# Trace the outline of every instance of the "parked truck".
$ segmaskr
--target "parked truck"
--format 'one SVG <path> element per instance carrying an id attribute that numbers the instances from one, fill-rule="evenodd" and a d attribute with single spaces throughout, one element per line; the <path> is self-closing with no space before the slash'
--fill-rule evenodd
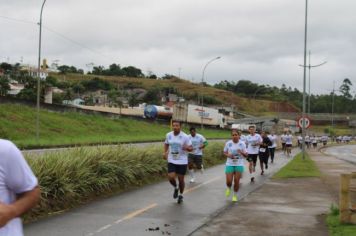
<path id="1" fill-rule="evenodd" d="M 175 104 L 173 110 L 173 120 L 177 120 L 183 122 L 193 124 L 202 124 L 208 126 L 212 126 L 217 127 L 224 128 L 226 124 L 225 123 L 224 115 L 218 112 L 218 110 L 213 108 L 198 106 L 199 105 L 185 104 Z"/>

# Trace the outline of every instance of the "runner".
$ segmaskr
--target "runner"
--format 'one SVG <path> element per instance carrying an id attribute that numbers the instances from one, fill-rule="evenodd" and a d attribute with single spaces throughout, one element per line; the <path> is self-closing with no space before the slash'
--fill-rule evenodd
<path id="1" fill-rule="evenodd" d="M 281 140 L 282 150 L 285 155 L 286 153 L 286 142 L 285 138 L 287 134 L 287 133 L 285 130 L 283 134 L 282 134 L 280 138 Z"/>
<path id="2" fill-rule="evenodd" d="M 179 204 L 183 202 L 183 194 L 185 186 L 184 177 L 186 173 L 188 161 L 187 152 L 191 152 L 193 149 L 192 144 L 189 138 L 185 133 L 181 131 L 181 126 L 179 121 L 173 121 L 172 125 L 174 130 L 168 133 L 167 133 L 164 145 L 164 159 L 168 160 L 168 179 L 171 184 L 174 188 L 173 198 L 175 199 L 178 198 L 177 202 Z M 178 177 L 179 189 L 178 189 L 176 181 L 176 177 Z"/>
<path id="3" fill-rule="evenodd" d="M 290 130 L 286 136 L 285 135 L 286 143 L 286 150 L 288 158 L 290 156 L 293 142 L 293 138 L 291 134 L 291 132 Z"/>
<path id="4" fill-rule="evenodd" d="M 271 163 L 275 162 L 274 161 L 274 158 L 275 150 L 277 146 L 277 137 L 274 133 L 273 131 L 271 135 L 270 133 L 268 136 L 269 140 L 273 143 L 269 146 L 268 147 L 271 157 Z"/>
<path id="5" fill-rule="evenodd" d="M 231 135 L 232 133 L 232 140 L 228 141 L 225 145 L 224 150 L 224 154 L 227 158 L 225 170 L 226 178 L 226 182 L 227 188 L 225 192 L 226 197 L 229 197 L 231 193 L 232 182 L 234 181 L 234 192 L 232 197 L 232 201 L 235 202 L 239 199 L 237 194 L 239 189 L 240 179 L 244 170 L 244 158 L 247 157 L 246 146 L 244 142 L 240 140 L 241 133 L 236 130 L 232 130 Z"/>
<path id="6" fill-rule="evenodd" d="M 322 141 L 324 147 L 325 146 L 327 145 L 328 137 L 325 135 L 324 134 L 321 138 L 321 143 Z"/>
<path id="7" fill-rule="evenodd" d="M 302 148 L 303 139 L 301 135 L 300 134 L 297 138 L 298 144 L 298 146 L 301 150 Z"/>
<path id="8" fill-rule="evenodd" d="M 318 138 L 314 135 L 311 137 L 311 141 L 314 149 L 318 148 L 317 147 Z"/>
<path id="9" fill-rule="evenodd" d="M 37 180 L 21 152 L 13 143 L 7 140 L 0 139 L 0 235 L 5 236 L 23 236 L 23 230 L 21 216 L 35 206 L 40 198 L 40 190 L 38 186 L 38 180 Z"/>
<path id="10" fill-rule="evenodd" d="M 203 163 L 202 165 L 203 150 L 208 144 L 204 136 L 200 135 L 201 134 L 196 133 L 196 129 L 192 126 L 190 129 L 190 135 L 188 136 L 191 142 L 193 147 L 193 151 L 192 152 L 188 154 L 188 168 L 190 176 L 191 177 L 190 182 L 193 183 L 195 182 L 194 167 L 199 170 L 203 173 Z"/>
<path id="11" fill-rule="evenodd" d="M 264 175 L 264 166 L 265 164 L 265 169 L 269 169 L 268 168 L 269 148 L 267 147 L 272 145 L 272 143 L 268 137 L 266 133 L 267 132 L 262 131 L 261 135 L 262 139 L 262 143 L 260 144 L 259 151 L 259 158 L 261 171 L 261 175 Z"/>
<path id="12" fill-rule="evenodd" d="M 311 142 L 310 137 L 311 136 L 307 135 L 305 137 L 305 142 L 308 149 L 309 149 L 311 145 L 310 146 Z"/>
<path id="13" fill-rule="evenodd" d="M 246 136 L 247 147 L 248 157 L 247 159 L 249 163 L 249 171 L 251 179 L 251 182 L 254 182 L 255 178 L 254 177 L 255 168 L 257 163 L 257 159 L 259 152 L 259 146 L 262 142 L 262 139 L 260 135 L 255 133 L 255 126 L 251 125 L 249 128 L 250 135 Z"/>

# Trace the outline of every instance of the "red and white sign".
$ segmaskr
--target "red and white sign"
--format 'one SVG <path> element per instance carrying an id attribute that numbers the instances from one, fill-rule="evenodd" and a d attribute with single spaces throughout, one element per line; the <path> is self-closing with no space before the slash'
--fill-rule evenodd
<path id="1" fill-rule="evenodd" d="M 305 125 L 305 128 L 307 129 L 311 126 L 311 122 L 310 118 L 306 117 L 302 118 L 304 117 L 300 117 L 297 121 L 298 125 L 299 128 L 303 128 L 303 121 Z"/>

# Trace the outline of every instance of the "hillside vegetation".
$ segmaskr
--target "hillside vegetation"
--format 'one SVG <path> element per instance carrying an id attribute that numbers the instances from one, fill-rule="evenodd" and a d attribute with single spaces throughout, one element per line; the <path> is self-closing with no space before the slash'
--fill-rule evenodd
<path id="1" fill-rule="evenodd" d="M 166 125 L 153 122 L 135 120 L 128 118 L 119 118 L 113 119 L 98 115 L 89 115 L 69 112 L 67 113 L 59 113 L 41 110 L 40 115 L 40 137 L 39 142 L 36 141 L 35 134 L 36 109 L 22 105 L 6 104 L 0 104 L 0 138 L 10 139 L 22 148 L 30 148 L 73 145 L 104 144 L 114 143 L 131 142 L 156 141 L 163 141 L 166 133 L 170 131 L 168 123 Z M 229 138 L 230 135 L 228 131 L 220 130 L 204 129 L 201 133 L 208 138 Z M 184 127 L 186 131 L 189 127 Z"/>
<path id="2" fill-rule="evenodd" d="M 299 112 L 298 108 L 288 103 L 257 99 L 250 99 L 238 96 L 232 92 L 216 88 L 206 85 L 204 87 L 200 84 L 196 84 L 188 81 L 176 78 L 168 79 L 164 79 L 156 80 L 158 79 L 139 78 L 108 76 L 89 75 L 71 74 L 50 74 L 54 77 L 61 81 L 76 82 L 98 78 L 115 83 L 121 87 L 119 88 L 142 88 L 148 90 L 152 88 L 174 88 L 177 93 L 187 99 L 196 100 L 203 95 L 205 101 L 213 100 L 218 102 L 222 105 L 226 105 L 230 106 L 232 104 L 240 111 L 256 115 L 263 114 L 267 112 L 271 113 L 276 112 Z"/>

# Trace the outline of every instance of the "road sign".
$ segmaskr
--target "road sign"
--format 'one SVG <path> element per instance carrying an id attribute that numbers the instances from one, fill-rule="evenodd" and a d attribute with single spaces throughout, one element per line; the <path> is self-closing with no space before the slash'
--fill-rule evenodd
<path id="1" fill-rule="evenodd" d="M 303 128 L 303 121 L 305 124 L 305 128 L 307 129 L 311 126 L 311 122 L 310 118 L 306 117 L 305 116 L 303 120 L 303 117 L 302 117 L 297 120 L 297 121 L 299 128 Z"/>

